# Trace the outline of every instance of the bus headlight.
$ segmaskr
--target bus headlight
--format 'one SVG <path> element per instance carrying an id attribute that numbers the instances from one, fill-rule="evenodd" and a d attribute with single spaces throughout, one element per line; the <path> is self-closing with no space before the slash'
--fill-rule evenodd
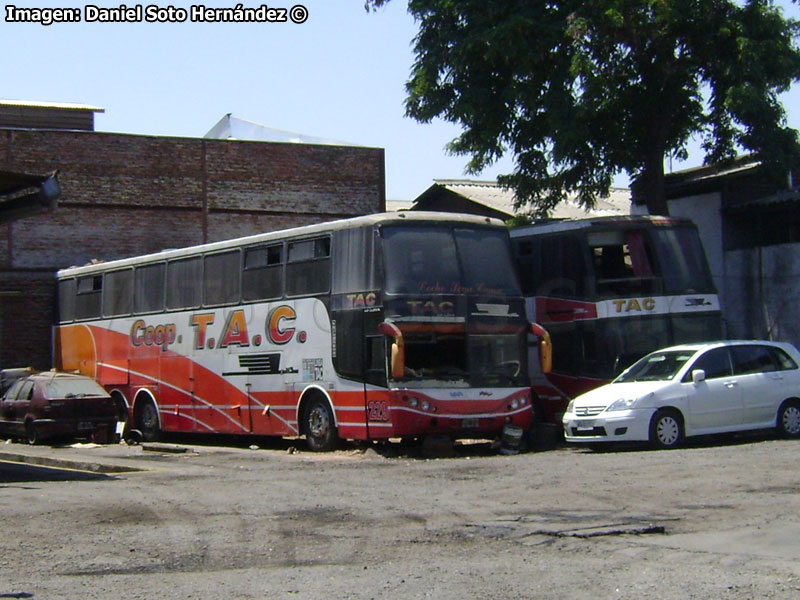
<path id="1" fill-rule="evenodd" d="M 511 403 L 511 409 L 515 410 L 520 407 L 520 403 L 518 399 L 513 399 Z"/>
<path id="2" fill-rule="evenodd" d="M 430 409 L 430 404 L 428 400 L 423 400 L 421 404 L 421 406 L 422 410 L 427 411 Z"/>

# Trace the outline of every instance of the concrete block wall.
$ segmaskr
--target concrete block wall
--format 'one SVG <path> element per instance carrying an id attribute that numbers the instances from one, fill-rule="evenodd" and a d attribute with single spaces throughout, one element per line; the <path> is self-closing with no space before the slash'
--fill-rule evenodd
<path id="1" fill-rule="evenodd" d="M 55 310 L 54 272 L 59 268 L 84 264 L 93 259 L 109 260 L 325 221 L 384 211 L 385 207 L 384 149 L 346 146 L 332 146 L 148 136 L 82 131 L 0 129 L 0 169 L 43 174 L 58 169 L 63 194 L 55 211 L 0 225 L 0 368 L 31 365 L 40 368 L 51 368 L 50 331 Z M 28 335 L 16 334 L 23 322 Z"/>

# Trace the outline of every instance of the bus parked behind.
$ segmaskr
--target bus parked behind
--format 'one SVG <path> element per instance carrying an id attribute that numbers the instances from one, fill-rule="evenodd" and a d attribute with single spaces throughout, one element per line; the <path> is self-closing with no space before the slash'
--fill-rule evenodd
<path id="1" fill-rule="evenodd" d="M 545 376 L 531 363 L 532 386 L 540 418 L 558 424 L 569 400 L 585 392 L 608 382 L 639 358 L 659 348 L 688 342 L 717 340 L 723 336 L 723 324 L 719 301 L 696 226 L 687 219 L 650 216 L 630 216 L 558 221 L 510 229 L 512 246 L 519 267 L 528 317 L 548 329 L 553 341 L 552 371 Z"/>

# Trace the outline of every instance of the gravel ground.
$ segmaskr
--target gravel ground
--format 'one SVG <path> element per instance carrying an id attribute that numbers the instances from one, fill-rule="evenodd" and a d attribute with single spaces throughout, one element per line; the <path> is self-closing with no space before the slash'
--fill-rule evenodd
<path id="1" fill-rule="evenodd" d="M 0 473 L 0 504 L 3 508 L 0 541 L 0 598 L 68 599 L 151 598 L 434 598 L 439 599 L 580 598 L 739 599 L 800 597 L 800 471 L 797 467 L 798 442 L 752 436 L 695 442 L 679 451 L 651 451 L 633 446 L 603 453 L 565 446 L 552 451 L 505 456 L 485 444 L 458 445 L 452 458 L 425 458 L 396 446 L 350 446 L 328 455 L 296 450 L 294 441 L 173 439 L 168 443 L 137 446 L 30 447 L 13 443 L 0 446 L 0 462 Z"/>

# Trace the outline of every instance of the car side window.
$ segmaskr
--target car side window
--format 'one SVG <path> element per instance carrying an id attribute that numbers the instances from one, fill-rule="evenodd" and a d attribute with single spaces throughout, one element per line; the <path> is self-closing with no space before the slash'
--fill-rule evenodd
<path id="1" fill-rule="evenodd" d="M 779 366 L 779 370 L 794 370 L 799 368 L 797 364 L 785 351 L 780 348 L 773 347 L 769 347 L 769 349 Z"/>
<path id="2" fill-rule="evenodd" d="M 30 400 L 33 396 L 34 382 L 29 380 L 30 381 L 25 381 L 19 393 L 18 399 L 23 400 Z"/>
<path id="3" fill-rule="evenodd" d="M 24 379 L 19 379 L 14 382 L 5 395 L 5 399 L 11 401 L 16 400 L 19 393 L 25 381 Z"/>
<path id="4" fill-rule="evenodd" d="M 702 369 L 705 373 L 707 379 L 712 379 L 726 377 L 732 375 L 732 367 L 728 348 L 717 348 L 708 351 L 701 355 L 695 362 L 684 378 L 684 381 L 691 381 L 691 372 L 695 370 Z"/>
<path id="5" fill-rule="evenodd" d="M 768 346 L 754 345 L 747 345 L 745 346 L 736 346 L 732 348 L 734 360 L 734 370 L 737 375 L 752 374 L 763 372 L 771 372 L 778 369 L 778 364 Z"/>

